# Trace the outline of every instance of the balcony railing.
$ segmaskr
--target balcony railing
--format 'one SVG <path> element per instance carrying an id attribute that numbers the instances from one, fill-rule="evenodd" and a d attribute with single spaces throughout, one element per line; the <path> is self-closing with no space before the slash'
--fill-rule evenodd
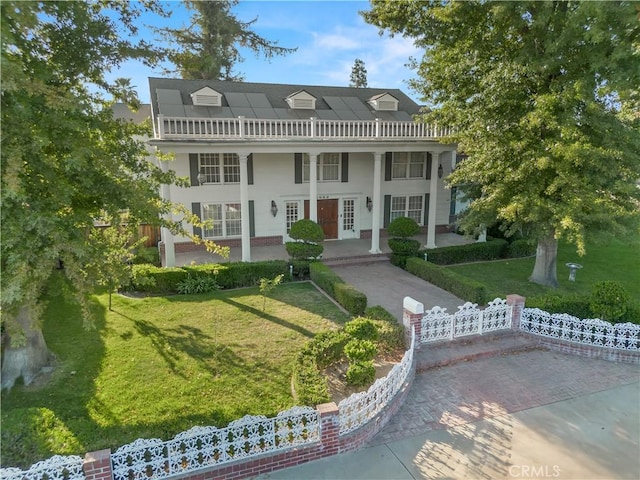
<path id="1" fill-rule="evenodd" d="M 436 140 L 451 133 L 450 128 L 424 123 L 374 120 L 370 121 L 321 120 L 313 117 L 309 119 L 258 119 L 241 117 L 233 118 L 208 118 L 174 117 L 158 115 L 155 127 L 155 139 L 248 140 L 272 141 L 283 140 L 368 140 L 411 139 Z"/>

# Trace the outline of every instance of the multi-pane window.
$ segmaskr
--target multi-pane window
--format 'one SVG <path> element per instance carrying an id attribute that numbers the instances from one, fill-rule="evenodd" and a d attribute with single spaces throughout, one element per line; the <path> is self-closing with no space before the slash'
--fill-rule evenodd
<path id="1" fill-rule="evenodd" d="M 207 222 L 203 230 L 203 237 L 208 238 L 238 236 L 241 235 L 241 207 L 239 203 L 221 203 L 219 204 L 204 204 L 202 207 L 202 218 L 203 222 Z"/>
<path id="2" fill-rule="evenodd" d="M 354 228 L 355 204 L 355 200 L 351 199 L 345 199 L 343 202 L 343 231 L 353 230 Z"/>
<path id="3" fill-rule="evenodd" d="M 340 153 L 324 153 L 318 157 L 316 170 L 317 172 L 317 182 L 325 182 L 340 181 Z M 303 160 L 303 182 L 310 182 L 310 160 L 308 155 L 304 153 Z"/>
<path id="4" fill-rule="evenodd" d="M 222 155 L 218 153 L 199 153 L 199 171 L 205 175 L 205 179 L 203 183 L 240 183 L 240 166 L 238 154 L 233 153 L 223 153 Z"/>
<path id="5" fill-rule="evenodd" d="M 392 178 L 395 179 L 418 178 L 424 178 L 425 174 L 426 158 L 426 152 L 394 152 L 392 164 Z"/>
<path id="6" fill-rule="evenodd" d="M 286 229 L 288 235 L 290 233 L 291 227 L 299 218 L 299 202 L 295 201 L 290 202 L 286 202 L 285 211 L 286 218 Z"/>
<path id="7" fill-rule="evenodd" d="M 399 217 L 408 217 L 413 219 L 419 224 L 423 223 L 423 195 L 417 195 L 413 196 L 395 196 L 391 197 L 390 222 Z"/>

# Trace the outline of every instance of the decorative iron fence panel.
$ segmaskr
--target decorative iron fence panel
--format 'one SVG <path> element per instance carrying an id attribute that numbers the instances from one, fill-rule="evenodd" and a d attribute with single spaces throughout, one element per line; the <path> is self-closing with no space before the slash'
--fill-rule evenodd
<path id="1" fill-rule="evenodd" d="M 507 303 L 506 299 L 497 298 L 487 304 L 489 305 L 482 311 L 482 325 L 481 329 L 483 334 L 484 333 L 501 330 L 510 329 L 512 325 L 511 321 L 512 313 L 512 308 Z"/>
<path id="2" fill-rule="evenodd" d="M 48 459 L 35 463 L 28 470 L 24 471 L 19 468 L 12 467 L 0 469 L 0 478 L 3 480 L 84 480 L 85 476 L 83 470 L 83 459 L 78 456 L 62 456 L 56 455 Z"/>
<path id="3" fill-rule="evenodd" d="M 263 453 L 284 450 L 292 447 L 316 443 L 320 440 L 320 426 L 318 412 L 311 407 L 294 407 L 271 418 L 260 416 L 247 416 L 230 423 L 227 427 L 219 429 L 214 427 L 195 427 L 179 434 L 169 441 L 164 442 L 158 439 L 139 439 L 120 448 L 111 456 L 114 480 L 138 480 L 159 479 L 258 455 Z"/>
<path id="4" fill-rule="evenodd" d="M 411 343 L 410 347 L 405 353 L 401 361 L 393 367 L 387 376 L 376 380 L 366 392 L 356 393 L 338 403 L 340 428 L 340 435 L 348 433 L 365 424 L 386 407 L 400 390 L 406 381 L 411 371 L 416 338 L 415 331 L 412 331 Z"/>
<path id="5" fill-rule="evenodd" d="M 524 308 L 519 329 L 525 332 L 546 337 L 559 339 L 584 345 L 612 348 L 617 350 L 640 351 L 640 325 L 629 323 L 614 324 L 598 319 L 588 319 L 582 320 L 567 314 L 552 314 L 536 308 Z"/>

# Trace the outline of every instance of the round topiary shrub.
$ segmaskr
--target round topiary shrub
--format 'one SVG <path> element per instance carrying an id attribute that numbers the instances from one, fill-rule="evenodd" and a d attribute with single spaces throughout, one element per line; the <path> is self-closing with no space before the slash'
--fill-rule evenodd
<path id="1" fill-rule="evenodd" d="M 630 296 L 619 282 L 613 281 L 604 281 L 593 284 L 590 301 L 590 309 L 594 315 L 603 320 L 614 322 L 618 321 L 627 312 L 628 304 L 630 300 Z"/>
<path id="2" fill-rule="evenodd" d="M 286 242 L 285 247 L 288 254 L 294 259 L 299 260 L 303 260 L 316 259 L 322 254 L 323 250 L 323 246 L 319 244 L 315 243 L 299 242 Z"/>
<path id="3" fill-rule="evenodd" d="M 411 237 L 416 235 L 420 232 L 420 228 L 416 222 L 416 221 L 411 218 L 407 217 L 398 217 L 391 222 L 387 228 L 388 236 L 395 237 L 406 238 Z"/>
<path id="4" fill-rule="evenodd" d="M 363 362 L 373 360 L 377 353 L 377 347 L 372 341 L 355 339 L 348 341 L 344 347 L 344 352 L 350 362 L 354 363 L 357 362 Z"/>
<path id="5" fill-rule="evenodd" d="M 358 362 L 350 364 L 346 373 L 346 380 L 348 384 L 358 386 L 368 385 L 368 384 L 372 383 L 375 378 L 376 371 L 372 361 L 367 361 L 365 362 Z"/>
<path id="6" fill-rule="evenodd" d="M 362 317 L 358 317 L 345 324 L 344 328 L 346 333 L 355 339 L 377 341 L 379 337 L 378 331 L 374 323 L 370 319 Z"/>
<path id="7" fill-rule="evenodd" d="M 315 222 L 309 219 L 301 219 L 292 224 L 289 235 L 293 239 L 301 241 L 317 243 L 324 241 L 324 233 L 321 227 Z"/>

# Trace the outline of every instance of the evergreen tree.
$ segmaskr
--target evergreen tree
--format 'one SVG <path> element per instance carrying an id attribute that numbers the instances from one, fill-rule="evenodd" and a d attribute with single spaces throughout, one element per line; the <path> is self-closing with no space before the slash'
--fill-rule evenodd
<path id="1" fill-rule="evenodd" d="M 468 231 L 499 221 L 510 235 L 526 226 L 534 230 L 538 248 L 531 282 L 557 286 L 556 262 L 558 238 L 565 238 L 574 244 L 581 255 L 585 253 L 585 239 L 596 234 L 637 234 L 640 192 L 635 182 L 640 178 L 640 32 L 637 3 L 621 1 L 599 2 L 560 1 L 474 2 L 409 1 L 388 2 L 373 0 L 371 10 L 363 14 L 367 22 L 414 39 L 426 51 L 421 61 L 415 63 L 420 77 L 411 83 L 432 109 L 423 119 L 455 127 L 456 133 L 443 141 L 458 142 L 459 149 L 468 155 L 448 179 L 451 184 L 473 184 L 479 192 L 462 221 Z"/>
<path id="2" fill-rule="evenodd" d="M 183 0 L 183 4 L 193 12 L 189 26 L 185 28 L 170 28 L 156 29 L 165 39 L 178 47 L 169 50 L 169 58 L 176 67 L 176 72 L 186 79 L 212 79 L 242 81 L 244 77 L 233 70 L 243 60 L 238 47 L 248 47 L 257 55 L 261 54 L 268 59 L 276 55 L 285 55 L 293 52 L 297 49 L 279 47 L 276 42 L 272 42 L 260 36 L 251 30 L 252 25 L 256 22 L 257 18 L 247 22 L 240 21 L 231 13 L 231 8 L 237 4 L 239 0 L 207 0 L 203 1 Z"/>
<path id="3" fill-rule="evenodd" d="M 356 58 L 353 65 L 350 78 L 350 82 L 349 86 L 357 88 L 367 88 L 367 73 L 364 62 L 360 59 Z"/>

